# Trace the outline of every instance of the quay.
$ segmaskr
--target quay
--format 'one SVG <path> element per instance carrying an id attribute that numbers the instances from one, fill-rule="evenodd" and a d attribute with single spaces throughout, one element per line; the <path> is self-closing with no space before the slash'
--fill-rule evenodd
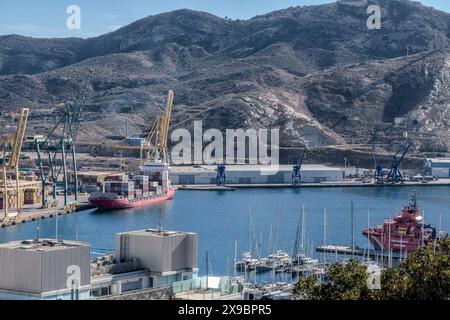
<path id="1" fill-rule="evenodd" d="M 188 186 L 178 186 L 174 187 L 175 189 L 180 190 L 199 191 L 236 191 L 237 188 L 233 186 L 234 187 L 229 186 L 225 186 L 207 185 L 190 185 Z"/>
<path id="2" fill-rule="evenodd" d="M 3 228 L 20 224 L 34 221 L 38 220 L 42 220 L 52 218 L 59 216 L 71 214 L 95 208 L 95 206 L 88 202 L 88 195 L 79 195 L 78 205 L 69 205 L 65 208 L 63 204 L 63 197 L 58 195 L 58 203 L 62 203 L 56 207 L 53 207 L 45 209 L 39 208 L 35 206 L 26 206 L 22 208 L 22 212 L 18 218 L 12 216 L 6 221 L 0 221 L 0 227 Z"/>
<path id="3" fill-rule="evenodd" d="M 238 189 L 279 188 L 277 189 L 286 188 L 298 189 L 303 188 L 343 188 L 352 187 L 359 188 L 363 187 L 370 188 L 397 187 L 413 187 L 450 186 L 450 179 L 442 179 L 435 181 L 431 181 L 426 183 L 414 182 L 407 182 L 396 184 L 383 184 L 365 183 L 352 181 L 332 182 L 310 183 L 304 183 L 297 185 L 286 183 L 271 183 L 249 184 L 228 184 L 225 186 L 218 186 L 213 184 L 193 185 L 194 184 L 178 185 L 174 187 L 178 190 L 212 191 L 233 191 Z"/>
<path id="4" fill-rule="evenodd" d="M 405 252 L 399 253 L 401 252 L 390 251 L 392 252 L 373 249 L 362 248 L 356 247 L 353 250 L 350 246 L 330 245 L 326 245 L 324 246 L 320 246 L 316 247 L 316 251 L 321 253 L 338 254 L 343 255 L 358 256 L 362 256 L 369 257 L 375 260 L 381 258 L 390 258 L 393 260 L 400 260 L 405 258 L 406 254 Z"/>

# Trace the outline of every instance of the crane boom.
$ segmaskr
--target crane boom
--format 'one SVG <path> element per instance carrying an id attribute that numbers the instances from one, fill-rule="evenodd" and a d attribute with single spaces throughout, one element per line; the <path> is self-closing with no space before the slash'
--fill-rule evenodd
<path id="1" fill-rule="evenodd" d="M 390 170 L 388 174 L 388 178 L 389 182 L 393 183 L 404 182 L 404 179 L 402 174 L 400 170 L 400 166 L 409 150 L 411 148 L 411 144 L 412 143 L 408 142 L 393 156 L 393 161 L 392 161 Z"/>
<path id="2" fill-rule="evenodd" d="M 27 108 L 22 108 L 19 121 L 15 135 L 12 152 L 11 151 L 10 168 L 17 168 L 18 166 L 21 151 L 25 134 L 28 118 L 29 113 L 29 109 Z"/>
<path id="3" fill-rule="evenodd" d="M 167 162 L 168 158 L 167 149 L 169 128 L 171 117 L 173 106 L 174 92 L 171 90 L 169 90 L 167 100 L 165 112 L 163 117 L 160 122 L 160 130 L 158 133 L 158 153 L 160 157 L 162 157 L 163 162 Z"/>
<path id="4" fill-rule="evenodd" d="M 15 194 L 17 214 L 16 219 L 20 216 L 21 210 L 20 184 L 19 179 L 19 161 L 27 124 L 29 112 L 29 108 L 23 108 L 21 111 L 19 120 L 14 138 L 10 135 L 7 135 L 1 139 L 1 143 L 3 146 L 2 177 L 3 195 L 3 203 L 4 221 L 8 221 L 8 206 L 7 202 L 8 197 L 7 176 L 7 171 L 11 169 L 15 169 Z M 7 156 L 7 149 L 10 145 L 9 160 Z"/>
<path id="5" fill-rule="evenodd" d="M 168 94 L 167 101 L 165 110 L 163 114 L 156 117 L 144 139 L 143 143 L 139 146 L 133 146 L 121 144 L 117 148 L 129 150 L 140 150 L 140 158 L 142 162 L 144 159 L 144 150 L 145 152 L 145 158 L 151 160 L 160 160 L 163 162 L 168 162 L 168 140 L 171 117 L 173 109 L 174 92 L 169 89 Z"/>

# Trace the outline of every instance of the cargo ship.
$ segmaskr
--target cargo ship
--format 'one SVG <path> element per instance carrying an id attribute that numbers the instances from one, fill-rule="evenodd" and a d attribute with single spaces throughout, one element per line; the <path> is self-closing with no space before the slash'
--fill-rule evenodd
<path id="1" fill-rule="evenodd" d="M 388 250 L 404 252 L 415 252 L 421 247 L 430 243 L 444 236 L 441 232 L 437 232 L 436 229 L 429 224 L 426 224 L 417 205 L 417 197 L 413 193 L 410 204 L 405 206 L 400 213 L 391 220 L 384 221 L 383 225 L 373 228 L 368 228 L 364 229 L 363 234 L 371 242 L 375 249 L 380 250 Z"/>
<path id="2" fill-rule="evenodd" d="M 93 204 L 100 210 L 109 210 L 124 209 L 144 206 L 153 204 L 172 199 L 176 191 L 171 186 L 169 175 L 169 165 L 165 163 L 154 161 L 156 162 L 148 162 L 139 167 L 139 172 L 136 174 L 120 174 L 108 176 L 102 184 L 102 191 L 91 194 L 88 201 Z"/>

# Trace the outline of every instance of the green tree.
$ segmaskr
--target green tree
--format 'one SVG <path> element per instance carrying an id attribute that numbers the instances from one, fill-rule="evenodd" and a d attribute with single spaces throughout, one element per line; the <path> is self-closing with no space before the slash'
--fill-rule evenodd
<path id="1" fill-rule="evenodd" d="M 432 244 L 422 247 L 415 253 L 411 255 L 400 265 L 398 269 L 393 270 L 389 269 L 384 272 L 382 278 L 382 292 L 383 299 L 432 300 L 450 300 L 450 238 L 446 237 L 437 243 L 436 246 Z"/>
<path id="2" fill-rule="evenodd" d="M 405 276 L 403 272 L 398 269 L 392 268 L 383 271 L 381 277 L 381 299 L 388 300 L 401 300 L 405 299 L 409 285 L 407 284 L 408 280 Z"/>
<path id="3" fill-rule="evenodd" d="M 367 272 L 367 267 L 355 260 L 351 260 L 345 264 L 339 263 L 335 263 L 329 267 L 326 273 L 326 280 L 322 283 L 318 282 L 316 276 L 311 276 L 300 279 L 294 288 L 294 292 L 299 299 L 318 300 L 350 300 L 373 299 L 373 293 L 368 289 L 367 284 L 369 276 Z"/>
<path id="4" fill-rule="evenodd" d="M 311 276 L 304 277 L 300 278 L 296 285 L 294 287 L 293 291 L 297 298 L 301 300 L 321 300 L 321 291 L 322 285 L 320 285 L 316 276 L 311 275 Z"/>

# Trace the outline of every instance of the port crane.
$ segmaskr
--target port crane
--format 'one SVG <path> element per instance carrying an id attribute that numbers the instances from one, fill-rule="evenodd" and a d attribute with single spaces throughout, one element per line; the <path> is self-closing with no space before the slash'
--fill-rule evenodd
<path id="1" fill-rule="evenodd" d="M 383 169 L 384 169 L 383 165 L 379 162 L 378 161 L 376 153 L 377 134 L 377 130 L 374 130 L 372 138 L 372 156 L 374 164 L 374 180 L 376 184 L 382 184 L 384 181 Z"/>
<path id="2" fill-rule="evenodd" d="M 2 158 L 0 162 L 2 170 L 2 175 L 1 179 L 3 192 L 3 211 L 4 215 L 3 220 L 5 222 L 9 221 L 8 210 L 8 205 L 9 189 L 8 185 L 13 185 L 8 180 L 7 174 L 9 170 L 14 170 L 15 176 L 14 197 L 15 195 L 17 214 L 15 219 L 19 218 L 22 210 L 19 175 L 19 165 L 20 155 L 25 134 L 28 118 L 30 111 L 28 108 L 23 108 L 20 113 L 20 117 L 18 123 L 14 136 L 10 134 L 5 134 L 0 140 L 0 146 L 2 146 Z"/>
<path id="3" fill-rule="evenodd" d="M 387 181 L 393 184 L 398 183 L 402 183 L 404 182 L 404 178 L 401 172 L 400 167 L 407 153 L 411 147 L 411 143 L 407 142 L 397 153 L 393 155 L 393 159 L 390 166 L 390 170 L 387 176 Z"/>
<path id="4" fill-rule="evenodd" d="M 92 74 L 90 73 L 82 89 L 77 96 L 74 102 L 66 104 L 63 114 L 46 137 L 36 137 L 34 142 L 36 147 L 37 157 L 37 163 L 40 171 L 42 187 L 42 207 L 45 208 L 57 206 L 56 195 L 56 186 L 58 181 L 62 175 L 64 203 L 65 208 L 69 206 L 68 199 L 69 188 L 67 175 L 68 169 L 66 164 L 70 154 L 72 160 L 73 180 L 73 185 L 75 206 L 78 200 L 78 187 L 76 153 L 75 145 L 79 129 L 80 123 L 82 120 L 83 110 L 90 87 L 90 81 Z M 52 187 L 52 201 L 46 198 L 46 187 L 49 183 Z M 47 161 L 47 167 L 43 162 Z"/>
<path id="5" fill-rule="evenodd" d="M 304 160 L 307 150 L 306 145 L 305 148 L 303 150 L 299 160 L 298 163 L 293 166 L 292 179 L 292 184 L 295 185 L 300 185 L 302 181 L 301 172 L 301 170 Z"/>
<path id="6" fill-rule="evenodd" d="M 153 122 L 142 143 L 138 146 L 127 145 L 123 143 L 116 147 L 121 150 L 139 150 L 141 163 L 145 160 L 156 160 L 167 163 L 169 159 L 168 154 L 168 136 L 172 112 L 173 108 L 174 92 L 169 89 L 165 110 L 162 116 L 157 116 L 154 122 Z"/>
<path id="7" fill-rule="evenodd" d="M 160 161 L 164 163 L 168 163 L 169 159 L 168 154 L 168 138 L 170 122 L 173 108 L 174 92 L 171 90 L 169 90 L 166 104 L 166 108 L 163 116 L 157 116 L 154 122 L 141 147 L 141 161 L 143 158 L 144 149 L 146 152 L 146 158 Z"/>
<path id="8" fill-rule="evenodd" d="M 219 164 L 216 171 L 217 171 L 217 175 L 216 179 L 218 187 L 219 186 L 225 186 L 226 182 L 226 166 L 223 164 Z"/>

